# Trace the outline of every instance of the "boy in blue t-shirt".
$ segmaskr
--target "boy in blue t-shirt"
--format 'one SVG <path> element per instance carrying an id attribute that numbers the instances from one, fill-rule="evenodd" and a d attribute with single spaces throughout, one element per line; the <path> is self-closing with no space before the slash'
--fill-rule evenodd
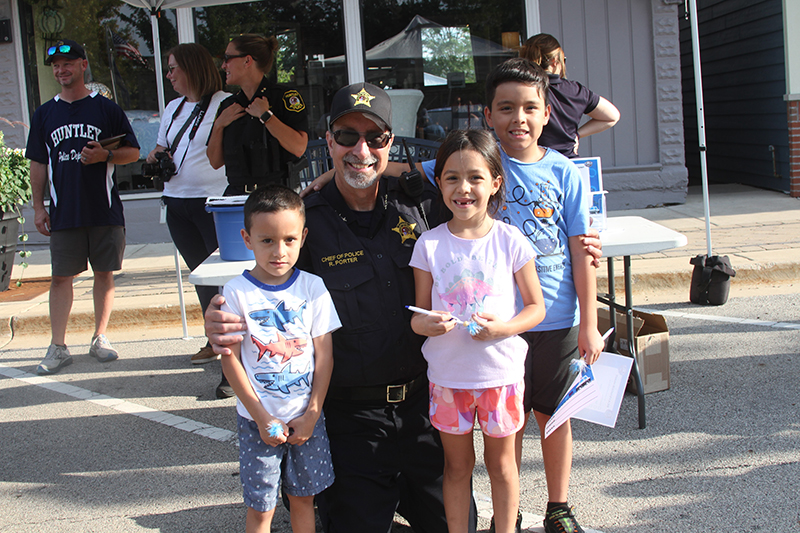
<path id="1" fill-rule="evenodd" d="M 500 217 L 522 230 L 537 251 L 537 268 L 545 300 L 546 320 L 524 335 L 529 344 L 526 371 L 525 411 L 533 411 L 541 433 L 574 376 L 570 371 L 570 362 L 582 356 L 588 365 L 595 362 L 603 348 L 603 341 L 597 329 L 596 300 L 596 280 L 593 257 L 581 241 L 589 229 L 587 200 L 577 168 L 565 157 L 551 149 L 539 146 L 538 139 L 550 113 L 547 75 L 539 66 L 519 57 L 500 64 L 488 75 L 486 95 L 490 105 L 485 110 L 487 122 L 494 130 L 501 145 L 507 184 L 506 205 Z M 572 458 L 572 439 L 571 426 L 569 420 L 541 442 L 548 490 L 548 503 L 544 524 L 546 533 L 561 531 L 582 532 L 567 503 L 567 498 Z M 524 427 L 517 435 L 517 457 L 520 464 Z"/>
<path id="2" fill-rule="evenodd" d="M 333 484 L 334 475 L 322 408 L 333 369 L 332 332 L 341 326 L 332 299 L 321 278 L 294 267 L 306 236 L 304 203 L 296 193 L 281 185 L 267 185 L 252 193 L 244 206 L 245 229 L 241 231 L 246 246 L 254 252 L 256 266 L 226 284 L 223 291 L 226 302 L 222 309 L 245 318 L 247 329 L 240 344 L 231 346 L 232 354 L 222 356 L 223 370 L 237 397 L 238 428 L 240 448 L 240 473 L 247 512 L 247 531 L 269 531 L 281 483 L 290 500 L 292 531 L 315 532 L 314 496 Z"/>

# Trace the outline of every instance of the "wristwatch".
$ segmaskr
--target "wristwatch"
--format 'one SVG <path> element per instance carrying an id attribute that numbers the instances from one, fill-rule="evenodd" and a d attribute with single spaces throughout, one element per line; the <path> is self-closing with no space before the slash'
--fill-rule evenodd
<path id="1" fill-rule="evenodd" d="M 113 160 L 114 154 L 111 150 L 107 150 L 108 154 L 107 160 L 106 161 L 110 163 Z"/>
<path id="2" fill-rule="evenodd" d="M 270 110 L 266 110 L 260 117 L 260 121 L 264 124 L 266 124 L 274 115 Z"/>

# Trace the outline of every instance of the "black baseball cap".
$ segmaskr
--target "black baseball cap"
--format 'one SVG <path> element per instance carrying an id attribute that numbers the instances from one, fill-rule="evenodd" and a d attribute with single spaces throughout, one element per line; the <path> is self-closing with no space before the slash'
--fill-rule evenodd
<path id="1" fill-rule="evenodd" d="M 46 65 L 50 65 L 53 59 L 57 57 L 61 57 L 69 59 L 86 59 L 86 54 L 82 46 L 73 40 L 65 39 L 63 40 L 59 40 L 55 45 L 48 48 L 47 51 L 47 56 L 44 62 Z"/>
<path id="2" fill-rule="evenodd" d="M 361 82 L 344 87 L 335 94 L 332 102 L 330 114 L 330 126 L 334 124 L 336 120 L 347 114 L 355 112 L 363 113 L 380 120 L 387 130 L 391 131 L 391 101 L 387 93 L 382 89 L 369 83 Z"/>

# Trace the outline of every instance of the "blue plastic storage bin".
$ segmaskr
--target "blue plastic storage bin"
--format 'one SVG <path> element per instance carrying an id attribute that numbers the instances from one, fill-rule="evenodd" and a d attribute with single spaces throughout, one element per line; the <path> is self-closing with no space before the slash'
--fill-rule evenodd
<path id="1" fill-rule="evenodd" d="M 221 259 L 228 261 L 234 261 L 253 260 L 254 256 L 252 250 L 248 249 L 245 244 L 241 235 L 241 230 L 244 229 L 244 205 L 224 206 L 220 206 L 206 205 L 206 210 L 213 214 Z"/>

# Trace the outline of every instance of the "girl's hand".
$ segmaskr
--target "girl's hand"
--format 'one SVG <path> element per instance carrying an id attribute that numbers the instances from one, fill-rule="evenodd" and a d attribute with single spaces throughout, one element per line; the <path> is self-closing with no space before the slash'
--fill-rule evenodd
<path id="1" fill-rule="evenodd" d="M 329 170 L 322 174 L 313 181 L 304 189 L 300 193 L 301 198 L 304 198 L 314 192 L 316 192 L 322 189 L 322 187 L 332 180 L 335 173 L 334 170 Z"/>
<path id="2" fill-rule="evenodd" d="M 490 313 L 476 313 L 471 317 L 481 328 L 472 338 L 476 340 L 486 341 L 504 338 L 509 336 L 507 332 L 506 322 L 500 320 L 498 316 Z"/>
<path id="3" fill-rule="evenodd" d="M 288 426 L 276 418 L 266 419 L 268 420 L 257 421 L 259 428 L 259 433 L 263 441 L 270 446 L 275 447 L 286 442 L 289 434 L 289 430 Z M 271 427 L 277 425 L 280 429 L 280 433 L 276 436 L 272 436 L 270 431 Z"/>
<path id="4" fill-rule="evenodd" d="M 580 327 L 578 342 L 579 353 L 585 360 L 586 363 L 590 365 L 595 363 L 603 349 L 605 344 L 600 334 L 596 328 L 586 328 Z"/>
<path id="5" fill-rule="evenodd" d="M 239 103 L 233 103 L 220 112 L 215 121 L 215 126 L 222 127 L 222 128 L 226 127 L 245 114 L 245 110 Z"/>
<path id="6" fill-rule="evenodd" d="M 449 312 L 441 311 L 434 311 L 435 315 L 427 315 L 419 313 L 415 313 L 411 322 L 412 328 L 417 334 L 429 337 L 442 335 L 450 331 L 456 326 L 457 320 L 453 319 Z"/>
<path id="7" fill-rule="evenodd" d="M 581 236 L 581 242 L 586 250 L 592 257 L 592 265 L 597 269 L 600 265 L 600 260 L 603 256 L 602 251 L 602 243 L 600 239 L 599 232 L 593 228 L 589 228 L 585 235 Z"/>

